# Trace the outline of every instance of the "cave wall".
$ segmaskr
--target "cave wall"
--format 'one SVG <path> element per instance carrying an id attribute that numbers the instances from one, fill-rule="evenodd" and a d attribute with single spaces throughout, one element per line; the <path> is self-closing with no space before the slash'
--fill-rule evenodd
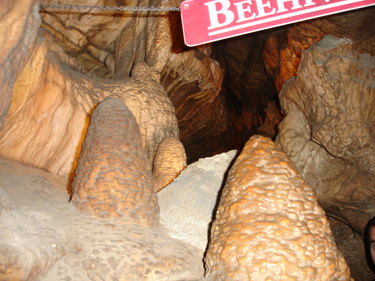
<path id="1" fill-rule="evenodd" d="M 2 49 L 0 56 L 0 87 L 1 91 L 0 100 L 0 129 L 1 129 L 5 121 L 10 106 L 14 82 L 19 74 L 20 70 L 26 61 L 28 56 L 30 55 L 28 46 L 33 44 L 36 37 L 36 31 L 39 27 L 40 19 L 37 6 L 35 6 L 36 0 L 32 1 L 24 0 L 25 1 L 19 0 L 15 1 L 4 1 L 3 6 L 0 12 L 0 18 L 4 24 L 0 30 L 0 34 Z"/>
<path id="2" fill-rule="evenodd" d="M 371 8 L 296 24 L 268 31 L 243 36 L 212 45 L 188 48 L 182 43 L 178 13 L 157 13 L 101 12 L 76 11 L 72 13 L 41 11 L 43 29 L 39 29 L 39 16 L 34 2 L 19 2 L 4 2 L 1 19 L 10 22 L 15 29 L 1 27 L 1 32 L 5 48 L 0 57 L 0 64 L 4 66 L 0 78 L 4 86 L 1 91 L 1 111 L 0 156 L 37 166 L 57 174 L 72 177 L 91 113 L 95 106 L 107 96 L 120 97 L 135 116 L 140 128 L 143 148 L 152 164 L 158 144 L 165 137 L 179 137 L 184 145 L 190 162 L 232 148 L 240 149 L 252 134 L 261 134 L 275 138 L 278 132 L 275 128 L 285 114 L 276 142 L 293 161 L 304 178 L 313 188 L 328 215 L 337 216 L 361 235 L 367 220 L 374 214 L 374 91 L 374 28 L 372 20 L 375 9 Z M 315 44 L 329 33 L 347 39 L 332 39 L 340 42 L 333 48 L 325 41 Z M 132 2 L 131 5 L 178 6 L 178 2 Z M 121 1 L 91 1 L 83 4 L 96 5 L 123 5 Z M 24 7 L 16 13 L 10 13 L 17 5 Z M 9 32 L 23 39 L 10 40 Z M 79 4 L 84 2 L 72 1 L 67 4 Z M 56 0 L 42 3 L 57 4 Z M 159 124 L 168 124 L 161 128 Z"/>
<path id="3" fill-rule="evenodd" d="M 98 103 L 108 96 L 121 98 L 129 108 L 135 117 L 139 126 L 143 147 L 152 165 L 158 145 L 165 137 L 173 136 L 178 139 L 178 130 L 174 107 L 160 84 L 153 79 L 150 69 L 145 63 L 138 63 L 133 69 L 132 76 L 120 81 L 92 78 L 86 75 L 86 71 L 74 59 L 70 57 L 53 41 L 53 37 L 48 31 L 40 29 L 32 48 L 31 55 L 13 86 L 12 103 L 2 130 L 0 134 L 0 156 L 41 168 L 53 173 L 73 178 L 82 143 L 84 139 L 91 113 Z"/>
<path id="4" fill-rule="evenodd" d="M 189 162 L 195 161 L 202 157 L 218 153 L 227 149 L 224 143 L 218 136 L 227 130 L 228 116 L 225 103 L 219 94 L 223 78 L 222 70 L 217 62 L 211 58 L 211 46 L 207 45 L 197 48 L 187 48 L 183 42 L 179 12 L 170 12 L 94 11 L 90 14 L 83 10 L 79 10 L 72 12 L 57 11 L 46 9 L 41 12 L 42 23 L 41 27 L 47 29 L 54 35 L 54 39 L 60 44 L 69 55 L 73 57 L 93 76 L 116 80 L 128 78 L 131 74 L 134 63 L 145 61 L 150 67 L 153 78 L 161 83 L 175 107 L 179 124 L 180 138 L 185 147 Z M 118 5 L 135 6 L 153 6 L 160 7 L 169 6 L 178 7 L 181 1 L 133 1 L 129 2 L 119 1 L 84 1 L 69 1 L 65 4 L 111 6 Z M 58 4 L 57 0 L 50 0 L 41 3 Z"/>
<path id="5" fill-rule="evenodd" d="M 375 66 L 375 58 L 369 54 L 360 54 L 355 51 L 351 40 L 330 35 L 323 38 L 318 44 L 314 43 L 309 48 L 302 56 L 297 75 L 285 82 L 279 95 L 282 106 L 286 116 L 281 125 L 277 142 L 297 166 L 304 177 L 314 189 L 318 199 L 328 212 L 332 209 L 344 216 L 359 233 L 364 233 L 364 227 L 375 211 L 372 207 L 368 208 L 374 201 L 374 157 L 375 139 L 374 135 L 375 109 L 374 105 L 375 97 L 375 90 L 372 85 Z"/>
<path id="6" fill-rule="evenodd" d="M 375 11 L 372 7 L 315 19 L 280 28 L 272 33 L 265 41 L 262 56 L 266 69 L 267 75 L 274 83 L 278 92 L 279 92 L 283 83 L 287 80 L 295 75 L 299 64 L 302 51 L 307 49 L 313 42 L 317 42 L 326 35 L 333 35 L 340 38 L 349 38 L 352 40 L 355 50 L 361 53 L 368 53 L 374 56 L 375 44 L 374 32 L 375 26 L 373 19 Z"/>

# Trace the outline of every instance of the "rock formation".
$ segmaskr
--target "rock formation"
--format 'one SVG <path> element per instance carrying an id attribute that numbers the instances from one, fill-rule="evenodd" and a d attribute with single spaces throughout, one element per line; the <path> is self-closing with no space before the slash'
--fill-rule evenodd
<path id="1" fill-rule="evenodd" d="M 176 115 L 179 123 L 180 139 L 184 146 L 190 162 L 195 161 L 209 154 L 213 155 L 223 151 L 223 144 L 217 136 L 226 132 L 229 118 L 224 101 L 219 95 L 223 76 L 222 71 L 218 63 L 210 57 L 212 46 L 208 45 L 193 49 L 187 48 L 183 43 L 179 12 L 167 12 L 105 11 L 92 9 L 76 10 L 68 13 L 46 8 L 41 10 L 42 27 L 49 30 L 58 44 L 62 46 L 66 53 L 75 58 L 92 75 L 115 80 L 126 79 L 133 74 L 133 65 L 138 62 L 145 62 L 149 65 L 153 79 L 160 82 L 176 109 Z M 130 1 L 67 0 L 63 4 L 109 6 L 137 6 L 178 7 L 181 1 Z M 41 4 L 60 4 L 57 0 L 43 0 Z M 204 150 L 206 154 L 200 153 Z"/>
<path id="2" fill-rule="evenodd" d="M 202 253 L 190 245 L 170 237 L 162 228 L 141 226 L 135 219 L 125 215 L 120 218 L 101 218 L 80 212 L 69 200 L 69 195 L 65 192 L 67 181 L 64 177 L 58 176 L 8 160 L 0 159 L 0 198 L 8 197 L 3 203 L 7 203 L 7 210 L 1 210 L 0 217 L 0 280 L 38 280 L 42 281 L 59 280 L 78 280 L 83 281 L 98 280 L 196 280 L 203 276 Z"/>
<path id="3" fill-rule="evenodd" d="M 326 210 L 331 210 L 341 215 L 358 233 L 362 234 L 367 221 L 374 212 L 372 204 L 374 197 L 374 156 L 375 140 L 373 133 L 375 118 L 374 105 L 375 93 L 372 74 L 375 68 L 375 59 L 368 54 L 359 54 L 355 52 L 351 40 L 347 39 L 339 39 L 333 36 L 326 36 L 318 43 L 312 44 L 308 50 L 303 53 L 297 76 L 287 81 L 279 95 L 281 104 L 286 116 L 279 128 L 280 132 L 277 141 L 280 146 L 291 159 L 304 178 L 312 187 L 319 201 Z"/>
<path id="4" fill-rule="evenodd" d="M 317 42 L 326 35 L 333 35 L 340 38 L 344 37 L 352 40 L 355 50 L 360 53 L 366 53 L 375 54 L 375 42 L 374 31 L 375 25 L 373 21 L 375 10 L 374 8 L 367 8 L 345 13 L 345 15 L 340 14 L 311 20 L 291 25 L 274 32 L 266 39 L 262 55 L 264 61 L 268 76 L 274 81 L 277 91 L 280 91 L 282 84 L 291 77 L 295 76 L 301 57 L 302 51 L 307 49 L 312 43 Z"/>
<path id="5" fill-rule="evenodd" d="M 229 172 L 227 182 L 223 190 L 215 220 L 212 226 L 211 238 L 205 260 L 207 268 L 207 275 L 209 280 L 262 280 L 285 279 L 316 280 L 350 280 L 349 269 L 342 254 L 337 250 L 324 212 L 318 203 L 312 189 L 295 170 L 294 165 L 282 151 L 269 139 L 258 136 L 251 138 Z"/>
<path id="6" fill-rule="evenodd" d="M 220 195 L 226 175 L 237 154 L 236 149 L 213 157 L 201 158 L 200 160 L 189 165 L 181 173 L 178 178 L 158 193 L 158 200 L 160 207 L 160 222 L 167 230 L 170 235 L 175 238 L 191 244 L 200 250 L 203 257 L 207 247 L 209 237 L 208 236 L 210 226 L 214 217 Z"/>
<path id="7" fill-rule="evenodd" d="M 104 218 L 114 217 L 119 218 L 124 217 L 133 219 L 139 224 L 147 226 L 157 226 L 158 216 L 158 208 L 156 196 L 154 191 L 150 164 L 142 147 L 138 126 L 134 117 L 124 103 L 119 99 L 111 99 L 107 98 L 97 106 L 92 115 L 79 160 L 72 186 L 73 195 L 72 200 L 79 210 Z"/>
<path id="8" fill-rule="evenodd" d="M 224 43 L 188 48 L 183 45 L 178 12 L 106 11 L 89 8 L 65 11 L 41 8 L 42 28 L 35 0 L 7 0 L 0 3 L 0 36 L 2 44 L 0 65 L 0 156 L 62 175 L 69 184 L 73 181 L 73 200 L 81 213 L 68 201 L 69 195 L 56 192 L 46 173 L 32 176 L 10 172 L 9 163 L 0 166 L 0 227 L 0 264 L 0 273 L 8 279 L 74 280 L 105 279 L 197 280 L 203 276 L 201 252 L 171 238 L 158 223 L 158 205 L 155 193 L 175 179 L 188 162 L 232 148 L 241 149 L 251 135 L 258 133 L 274 138 L 282 117 L 274 86 L 280 91 L 280 104 L 286 116 L 276 142 L 295 164 L 297 172 L 281 152 L 268 141 L 257 139 L 268 148 L 262 151 L 247 147 L 232 171 L 221 202 L 206 260 L 211 279 L 263 275 L 270 269 L 294 271 L 304 277 L 315 272 L 320 279 L 349 278 L 346 265 L 331 239 L 327 221 L 310 188 L 301 178 L 311 185 L 319 203 L 327 212 L 337 234 L 348 237 L 353 229 L 357 234 L 353 248 L 345 245 L 348 256 L 360 248 L 360 237 L 367 219 L 375 214 L 374 197 L 374 48 L 372 19 L 375 9 L 370 8 L 231 39 Z M 231 190 L 242 200 L 248 196 L 245 186 L 261 180 L 245 173 L 246 169 L 273 170 L 266 165 L 283 166 L 291 187 L 288 207 L 272 201 L 272 192 L 279 191 L 281 175 L 273 174 L 260 187 L 269 189 L 267 196 L 259 195 L 253 205 L 244 205 L 261 211 L 248 214 L 248 209 L 234 209 L 246 201 L 233 202 Z M 63 4 L 154 6 L 179 6 L 179 1 L 68 0 Z M 264 227 L 258 237 L 271 240 L 269 249 L 258 244 L 259 260 L 253 259 L 248 234 L 256 223 Z M 259 224 L 259 219 L 274 208 L 295 223 L 293 235 L 301 234 L 299 244 L 289 243 L 284 220 L 277 220 L 273 212 Z M 289 208 L 304 208 L 315 215 L 301 215 L 294 221 Z M 298 247 L 312 237 L 316 239 L 302 255 Z M 237 228 L 246 230 L 240 241 L 234 236 Z M 265 160 L 250 156 L 249 151 L 264 154 Z M 247 161 L 259 161 L 264 167 L 247 166 Z M 41 4 L 61 4 L 59 0 L 43 0 Z M 263 264 L 255 267 L 263 272 L 253 273 L 252 268 L 262 260 Z M 23 189 L 18 177 L 30 183 Z M 244 179 L 244 185 L 236 183 L 230 179 Z M 282 268 L 274 267 L 277 257 Z M 339 39 L 325 34 L 349 37 Z M 31 197 L 32 205 L 23 204 Z M 309 260 L 304 256 L 306 251 L 311 254 Z M 255 220 L 241 221 L 249 216 Z M 342 235 L 343 223 L 348 225 Z M 322 273 L 318 262 L 326 269 Z M 279 253 L 271 252 L 279 246 Z"/>
<path id="9" fill-rule="evenodd" d="M 180 141 L 172 137 L 164 139 L 159 145 L 155 159 L 153 167 L 153 172 L 154 188 L 155 192 L 159 191 L 173 181 L 187 165 L 186 160 L 186 156 L 184 148 Z"/>
<path id="10" fill-rule="evenodd" d="M 144 63 L 140 63 L 135 66 L 132 73 L 132 77 L 119 81 L 103 80 L 96 78 L 91 78 L 83 74 L 84 70 L 55 43 L 49 33 L 41 30 L 29 60 L 23 69 L 14 85 L 12 101 L 4 127 L 0 133 L 0 156 L 15 160 L 35 166 L 60 175 L 73 177 L 76 164 L 87 128 L 90 115 L 95 106 L 107 96 L 121 97 L 137 120 L 141 136 L 142 146 L 148 156 L 149 162 L 153 163 L 157 147 L 163 138 L 172 136 L 178 138 L 178 128 L 173 106 L 160 84 L 153 80 L 148 66 Z"/>
<path id="11" fill-rule="evenodd" d="M 241 149 L 251 135 L 265 133 L 261 130 L 257 131 L 266 121 L 267 116 L 266 109 L 269 103 L 276 100 L 277 96 L 276 90 L 271 80 L 267 77 L 261 55 L 263 48 L 264 41 L 270 33 L 269 31 L 263 31 L 258 33 L 232 38 L 214 45 L 213 50 L 214 58 L 218 60 L 225 71 L 223 86 L 226 96 L 237 101 L 238 112 L 230 112 L 231 121 L 236 130 L 241 133 L 242 141 L 242 146 L 238 147 Z M 277 123 L 274 123 L 275 130 L 269 130 L 267 136 L 276 137 L 277 133 Z M 231 101 L 232 107 L 235 103 Z M 279 111 L 278 116 L 282 116 Z"/>
<path id="12" fill-rule="evenodd" d="M 4 1 L 1 6 L 0 19 L 2 25 L 0 28 L 0 34 L 2 49 L 0 55 L 0 88 L 2 89 L 0 99 L 0 129 L 1 129 L 6 118 L 11 102 L 13 85 L 23 66 L 26 62 L 29 55 L 29 46 L 34 43 L 36 36 L 36 32 L 39 27 L 40 22 L 40 18 L 38 14 L 38 6 L 36 5 L 36 0 L 32 1 L 26 0 L 17 0 L 15 1 Z"/>

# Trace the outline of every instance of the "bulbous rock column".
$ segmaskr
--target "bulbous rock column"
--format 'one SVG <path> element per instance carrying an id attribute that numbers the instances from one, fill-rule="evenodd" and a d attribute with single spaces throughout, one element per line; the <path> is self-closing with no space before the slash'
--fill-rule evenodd
<path id="1" fill-rule="evenodd" d="M 113 217 L 134 220 L 137 224 L 154 227 L 158 225 L 158 207 L 156 194 L 153 189 L 153 183 L 150 165 L 145 152 L 142 148 L 138 125 L 133 115 L 121 99 L 107 98 L 97 106 L 92 115 L 76 171 L 76 176 L 72 184 L 73 195 L 72 200 L 81 211 L 105 218 Z"/>
<path id="2" fill-rule="evenodd" d="M 157 192 L 159 191 L 173 181 L 187 165 L 186 160 L 186 156 L 184 148 L 181 142 L 175 138 L 169 137 L 164 139 L 159 145 L 155 159 L 153 167 L 154 190 Z"/>
<path id="3" fill-rule="evenodd" d="M 293 164 L 287 157 L 270 139 L 259 136 L 254 136 L 246 144 L 242 153 L 237 159 L 229 173 L 228 178 L 221 197 L 215 220 L 212 227 L 211 239 L 205 260 L 207 269 L 208 280 L 268 280 L 350 280 L 350 273 L 346 261 L 337 248 L 332 238 L 331 231 L 323 210 L 319 205 L 312 189 L 301 177 L 297 172 Z"/>

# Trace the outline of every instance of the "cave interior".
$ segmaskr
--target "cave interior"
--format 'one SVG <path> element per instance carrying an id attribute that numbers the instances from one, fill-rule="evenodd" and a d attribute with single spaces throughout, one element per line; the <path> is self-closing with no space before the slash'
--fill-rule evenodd
<path id="1" fill-rule="evenodd" d="M 118 111 L 131 113 L 121 118 L 138 122 L 140 137 L 129 137 L 130 150 L 144 150 L 140 161 L 148 162 L 156 183 L 157 150 L 163 139 L 176 138 L 182 143 L 186 158 L 171 178 L 175 178 L 188 165 L 192 165 L 202 158 L 212 157 L 235 149 L 240 155 L 249 139 L 259 135 L 270 139 L 289 157 L 299 175 L 310 185 L 328 220 L 336 244 L 348 263 L 352 278 L 356 280 L 372 280 L 375 276 L 364 245 L 366 223 L 375 213 L 375 7 L 368 7 L 264 30 L 194 47 L 185 46 L 179 12 L 99 10 L 94 8 L 59 8 L 46 5 L 66 5 L 156 7 L 178 7 L 182 1 L 138 0 L 6 0 L 0 3 L 0 38 L 2 42 L 0 57 L 0 128 L 1 186 L 24 185 L 23 178 L 29 182 L 54 202 L 73 200 L 80 211 L 89 212 L 80 192 L 86 183 L 98 181 L 98 176 L 91 176 L 94 165 L 88 171 L 81 167 L 96 157 L 99 164 L 106 147 L 116 146 L 121 140 L 96 148 L 102 139 L 92 131 L 92 144 L 86 143 L 94 113 L 103 132 L 116 131 Z M 63 263 L 58 261 L 70 253 L 59 240 L 53 251 L 31 249 L 32 254 L 21 254 L 34 237 L 16 245 L 0 243 L 0 280 L 195 280 L 193 262 L 185 260 L 187 272 L 178 271 L 181 279 L 170 279 L 153 275 L 136 275 L 153 267 L 170 275 L 179 262 L 163 257 L 153 265 L 141 265 L 142 256 L 133 257 L 132 266 L 121 267 L 108 255 L 111 271 L 92 259 L 82 260 L 87 276 L 74 275 L 74 267 L 67 258 Z M 18 206 L 27 202 L 27 195 L 9 191 L 3 192 L 0 187 L 0 224 L 6 236 L 19 230 L 10 226 L 14 210 L 25 220 L 33 221 L 32 214 Z M 141 241 L 147 235 L 156 236 L 149 218 L 136 215 L 143 232 L 131 231 L 109 220 L 117 229 L 135 241 Z M 163 250 L 150 247 L 137 254 L 158 258 Z M 112 109 L 104 108 L 111 98 L 120 99 L 128 110 L 114 104 Z M 87 223 L 101 231 L 105 224 L 83 218 L 77 224 Z M 63 200 L 51 191 L 50 183 L 62 186 Z M 317 277 L 310 279 L 299 278 L 287 280 L 340 280 Z M 180 244 L 164 250 L 184 252 Z M 22 231 L 18 239 L 23 240 L 32 228 Z M 81 242 L 74 244 L 77 253 L 83 253 Z M 153 194 L 146 205 L 158 204 Z M 14 172 L 10 165 L 20 165 L 22 171 Z M 50 173 L 41 180 L 35 175 L 43 172 Z M 67 211 L 56 208 L 55 212 L 70 216 Z M 73 273 L 58 273 L 68 266 Z M 229 279 L 216 280 L 277 280 L 273 279 Z M 50 237 L 41 230 L 40 240 Z M 21 198 L 18 204 L 13 202 L 12 196 Z M 161 167 L 170 161 L 160 158 Z M 96 253 L 107 257 L 103 248 Z M 42 249 L 39 242 L 35 242 L 35 249 Z M 198 272 L 204 270 L 201 259 Z M 107 110 L 112 117 L 102 117 Z M 144 167 L 135 160 L 134 167 Z M 122 274 L 139 277 L 127 279 Z M 51 227 L 59 227 L 59 223 L 50 223 Z M 80 261 L 78 255 L 71 263 Z M 141 205 L 139 213 L 146 212 Z M 146 191 L 135 196 L 145 196 Z M 104 233 L 99 239 L 106 240 Z"/>

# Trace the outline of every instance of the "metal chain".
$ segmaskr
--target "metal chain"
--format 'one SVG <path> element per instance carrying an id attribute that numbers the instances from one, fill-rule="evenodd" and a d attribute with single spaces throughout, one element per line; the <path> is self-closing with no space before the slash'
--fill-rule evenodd
<path id="1" fill-rule="evenodd" d="M 40 8 L 46 9 L 44 8 L 51 8 L 65 10 L 70 10 L 77 9 L 75 10 L 88 9 L 110 10 L 118 11 L 116 10 L 125 11 L 180 11 L 180 7 L 153 7 L 155 6 L 148 7 L 144 7 L 136 6 L 138 7 L 122 6 L 117 6 L 113 7 L 109 6 L 100 6 L 78 5 L 48 5 L 42 4 L 41 3 Z"/>

